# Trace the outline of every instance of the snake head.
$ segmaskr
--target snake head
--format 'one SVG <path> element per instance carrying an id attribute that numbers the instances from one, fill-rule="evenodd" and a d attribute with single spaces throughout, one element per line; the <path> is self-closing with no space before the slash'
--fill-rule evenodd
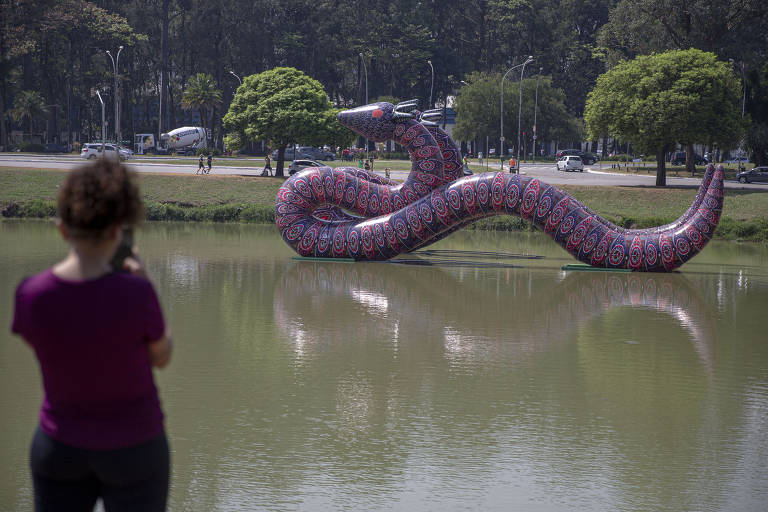
<path id="1" fill-rule="evenodd" d="M 395 138 L 395 129 L 397 125 L 407 119 L 413 119 L 416 115 L 412 109 L 417 105 L 414 101 L 401 103 L 396 106 L 386 102 L 375 103 L 339 112 L 337 118 L 342 125 L 363 136 L 375 142 L 383 142 Z"/>

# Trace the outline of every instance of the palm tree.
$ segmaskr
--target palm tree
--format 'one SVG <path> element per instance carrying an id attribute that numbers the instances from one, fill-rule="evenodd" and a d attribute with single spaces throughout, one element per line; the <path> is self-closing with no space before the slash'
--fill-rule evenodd
<path id="1" fill-rule="evenodd" d="M 44 116 L 47 111 L 45 106 L 45 102 L 42 96 L 39 92 L 31 90 L 25 90 L 20 92 L 14 99 L 13 108 L 10 112 L 11 116 L 16 122 L 23 121 L 23 131 L 31 136 L 31 124 L 34 119 Z"/>
<path id="2" fill-rule="evenodd" d="M 181 105 L 184 110 L 199 109 L 201 122 L 202 125 L 205 129 L 205 115 L 208 109 L 214 107 L 222 102 L 222 95 L 221 90 L 216 89 L 214 79 L 210 74 L 204 73 L 198 73 L 190 78 L 182 95 Z"/>

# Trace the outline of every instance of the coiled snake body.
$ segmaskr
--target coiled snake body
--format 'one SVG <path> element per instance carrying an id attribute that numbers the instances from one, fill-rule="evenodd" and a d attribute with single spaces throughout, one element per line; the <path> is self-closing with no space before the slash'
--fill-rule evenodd
<path id="1" fill-rule="evenodd" d="M 394 140 L 408 149 L 413 163 L 412 170 L 406 181 L 400 184 L 357 169 L 321 167 L 307 169 L 289 178 L 279 190 L 276 200 L 276 223 L 284 240 L 301 256 L 363 260 L 384 260 L 432 243 L 470 222 L 489 216 L 502 214 L 517 215 L 533 223 L 581 262 L 598 267 L 623 268 L 638 271 L 670 271 L 686 262 L 701 250 L 711 238 L 719 220 L 723 203 L 723 168 L 709 165 L 692 206 L 676 222 L 654 228 L 636 230 L 621 228 L 604 219 L 565 192 L 536 178 L 500 172 L 463 177 L 458 150 L 450 137 L 428 120 L 434 113 L 404 112 L 412 103 L 395 106 L 388 103 L 375 104 L 341 112 L 338 117 L 342 124 L 375 142 Z"/>

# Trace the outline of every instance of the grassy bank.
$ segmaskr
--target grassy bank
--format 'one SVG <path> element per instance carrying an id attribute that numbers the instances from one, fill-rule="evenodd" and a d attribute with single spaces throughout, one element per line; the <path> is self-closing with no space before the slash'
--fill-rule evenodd
<path id="1" fill-rule="evenodd" d="M 283 180 L 274 178 L 226 176 L 163 175 L 141 174 L 138 179 L 147 208 L 147 220 L 201 221 L 206 222 L 274 222 L 273 202 Z M 608 187 L 561 186 L 587 206 L 613 222 L 625 227 L 648 227 L 673 221 L 688 208 L 697 192 L 694 188 Z M 66 171 L 0 168 L 0 211 L 3 217 L 25 217 L 42 218 L 54 216 L 57 187 L 66 175 Z M 727 190 L 723 217 L 716 233 L 717 238 L 768 242 L 768 191 Z M 527 222 L 515 217 L 500 216 L 482 220 L 471 225 L 471 229 L 518 230 L 531 228 Z"/>

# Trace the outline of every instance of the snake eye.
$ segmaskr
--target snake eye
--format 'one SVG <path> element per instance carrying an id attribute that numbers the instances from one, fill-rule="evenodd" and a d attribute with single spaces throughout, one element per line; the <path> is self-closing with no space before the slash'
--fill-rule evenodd
<path id="1" fill-rule="evenodd" d="M 379 118 L 383 115 L 383 111 L 380 109 L 376 109 L 371 114 L 373 118 Z"/>

